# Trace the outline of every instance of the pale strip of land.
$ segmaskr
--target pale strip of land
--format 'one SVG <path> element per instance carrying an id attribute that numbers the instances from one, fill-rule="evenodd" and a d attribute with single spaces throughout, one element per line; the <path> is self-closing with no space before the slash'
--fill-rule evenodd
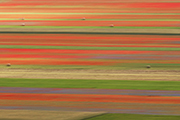
<path id="1" fill-rule="evenodd" d="M 0 3 L 6 3 L 12 1 L 10 0 L 0 0 Z"/>
<path id="2" fill-rule="evenodd" d="M 8 110 L 0 109 L 0 119 L 6 120 L 7 118 L 7 120 L 11 119 L 16 120 L 78 120 L 91 117 L 96 116 L 102 114 L 102 112 L 86 112 L 70 111 L 55 111 L 39 110 Z"/>
<path id="3" fill-rule="evenodd" d="M 172 18 L 166 19 L 161 18 L 163 19 L 110 19 L 106 18 L 108 19 L 86 19 L 86 21 L 180 21 L 180 19 L 170 19 Z M 39 19 L 33 18 L 35 19 L 30 19 L 26 18 L 26 20 L 30 20 L 33 21 L 40 20 L 38 21 L 42 20 L 46 22 L 47 21 L 78 21 L 81 19 Z M 0 18 L 0 20 L 20 20 L 22 19 L 16 18 Z M 0 8 L 2 8 L 1 6 Z"/>
<path id="4" fill-rule="evenodd" d="M 8 69 L 1 68 L 0 71 L 0 78 L 26 78 L 53 79 L 82 79 L 87 80 L 85 79 L 100 80 L 137 80 L 162 81 L 180 81 L 180 77 L 179 70 L 175 71 L 161 70 L 95 70 L 91 69 L 87 70 L 76 70 L 68 69 L 70 70 L 56 69 L 12 69 Z"/>

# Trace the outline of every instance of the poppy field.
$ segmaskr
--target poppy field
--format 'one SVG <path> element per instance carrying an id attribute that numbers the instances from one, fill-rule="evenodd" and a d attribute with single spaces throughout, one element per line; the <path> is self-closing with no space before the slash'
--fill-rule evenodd
<path id="1" fill-rule="evenodd" d="M 51 119 L 64 120 L 107 120 L 111 119 L 118 120 L 121 118 L 129 120 L 133 117 L 140 120 L 143 119 L 151 120 L 160 118 L 164 119 L 168 118 L 174 120 L 179 119 L 180 111 L 180 81 L 180 0 L 153 0 L 149 1 L 145 0 L 70 0 L 66 1 L 58 0 L 0 0 L 0 112 L 0 119 L 27 119 L 27 111 L 35 115 L 34 111 L 39 111 L 36 116 L 40 116 L 44 114 L 48 114 L 47 120 Z M 20 108 L 22 112 L 22 116 L 13 116 Z M 34 120 L 39 118 L 32 117 L 28 119 Z M 14 110 L 14 114 L 8 115 Z"/>
<path id="2" fill-rule="evenodd" d="M 121 65 L 127 64 L 127 68 L 129 64 L 138 64 L 142 63 L 143 65 L 147 64 L 158 64 L 172 67 L 173 66 L 179 66 L 180 54 L 179 42 L 180 42 L 179 36 L 163 35 L 123 35 L 85 34 L 23 34 L 14 34 L 1 34 L 1 45 L 0 51 L 3 51 L 0 53 L 1 59 L 0 64 L 10 63 L 13 65 L 93 65 L 95 66 L 100 65 L 100 66 L 104 65 L 109 67 L 118 65 L 121 69 Z"/>

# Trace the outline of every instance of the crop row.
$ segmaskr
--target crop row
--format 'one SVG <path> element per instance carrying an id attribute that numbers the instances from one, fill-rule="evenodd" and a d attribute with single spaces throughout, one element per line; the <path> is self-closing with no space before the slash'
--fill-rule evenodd
<path id="1" fill-rule="evenodd" d="M 109 26 L 113 25 L 114 27 L 117 26 L 124 26 L 145 27 L 179 27 L 180 25 L 180 21 L 45 21 L 39 20 L 41 21 L 33 20 L 28 20 L 24 21 L 20 20 L 1 20 L 0 26 L 1 25 L 21 25 L 23 21 L 24 22 L 29 26 Z"/>
<path id="2" fill-rule="evenodd" d="M 165 35 L 114 35 L 102 34 L 104 35 L 98 34 L 100 35 L 96 34 L 1 34 L 0 44 L 12 44 L 10 43 L 18 44 L 47 44 L 51 45 L 56 44 L 66 44 L 77 45 L 75 44 L 82 45 L 127 45 L 147 45 L 154 46 L 156 45 L 160 47 L 161 46 L 175 45 L 179 45 L 180 41 L 180 37 L 179 36 Z"/>

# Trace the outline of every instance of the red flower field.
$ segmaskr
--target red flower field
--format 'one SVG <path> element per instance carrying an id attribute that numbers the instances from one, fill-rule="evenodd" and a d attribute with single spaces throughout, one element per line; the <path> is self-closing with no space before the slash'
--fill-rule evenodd
<path id="1" fill-rule="evenodd" d="M 180 115 L 180 111 L 179 107 L 180 103 L 179 82 L 180 50 L 180 4 L 179 0 L 110 0 L 69 0 L 65 1 L 59 0 L 0 0 L 0 97 L 0 109 L 28 109 L 39 110 L 41 109 L 50 111 L 55 110 L 87 111 L 113 113 L 167 115 Z"/>

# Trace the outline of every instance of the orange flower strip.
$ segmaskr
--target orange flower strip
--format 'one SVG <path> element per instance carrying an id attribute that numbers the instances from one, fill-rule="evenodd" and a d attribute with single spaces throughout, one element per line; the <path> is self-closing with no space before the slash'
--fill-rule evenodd
<path id="1" fill-rule="evenodd" d="M 172 97 L 152 96 L 142 96 L 124 95 L 95 95 L 77 94 L 34 94 L 16 93 L 1 93 L 0 95 L 0 99 L 3 100 L 28 100 L 45 101 L 66 101 L 89 102 L 114 102 L 131 103 L 146 103 L 163 104 L 180 104 L 180 97 Z"/>

